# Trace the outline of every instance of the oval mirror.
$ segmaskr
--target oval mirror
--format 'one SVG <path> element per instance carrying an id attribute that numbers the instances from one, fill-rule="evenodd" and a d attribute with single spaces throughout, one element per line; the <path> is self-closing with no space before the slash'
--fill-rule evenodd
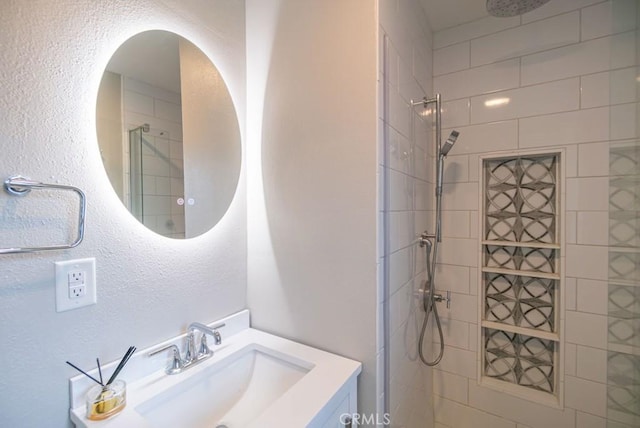
<path id="1" fill-rule="evenodd" d="M 97 135 L 102 159 L 113 188 L 129 211 L 146 227 L 162 235 L 173 238 L 191 238 L 206 232 L 222 218 L 232 201 L 238 182 L 241 163 L 241 146 L 239 125 L 231 96 L 218 70 L 204 53 L 189 41 L 176 34 L 165 31 L 154 30 L 137 34 L 123 43 L 113 55 L 105 70 L 99 89 L 96 112 L 97 120 Z"/>

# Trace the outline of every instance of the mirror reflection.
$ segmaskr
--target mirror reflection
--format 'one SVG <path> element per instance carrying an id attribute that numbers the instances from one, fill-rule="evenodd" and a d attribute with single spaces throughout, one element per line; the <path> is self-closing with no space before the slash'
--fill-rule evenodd
<path id="1" fill-rule="evenodd" d="M 239 178 L 241 155 L 240 133 L 234 106 L 228 90 L 219 72 L 206 55 L 189 41 L 173 33 L 155 30 L 140 33 L 126 41 L 114 54 L 105 70 L 98 93 L 97 108 L 97 133 L 102 159 L 113 188 L 129 211 L 145 226 L 162 235 L 173 238 L 190 238 L 206 232 L 221 219 L 232 201 Z"/>

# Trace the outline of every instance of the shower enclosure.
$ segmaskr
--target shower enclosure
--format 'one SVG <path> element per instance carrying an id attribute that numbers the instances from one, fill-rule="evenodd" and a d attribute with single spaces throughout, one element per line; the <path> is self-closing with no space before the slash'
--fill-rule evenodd
<path id="1" fill-rule="evenodd" d="M 129 210 L 138 220 L 153 231 L 168 237 L 184 237 L 184 207 L 183 190 L 184 186 L 183 167 L 182 163 L 175 159 L 170 158 L 169 153 L 170 141 L 164 137 L 164 131 L 158 130 L 152 130 L 149 124 L 144 124 L 128 131 L 129 172 L 128 189 Z"/>
<path id="2" fill-rule="evenodd" d="M 553 1 L 524 2 L 543 6 L 512 20 L 483 19 L 434 33 L 416 17 L 421 16 L 420 1 L 408 1 L 380 11 L 381 56 L 380 77 L 382 142 L 380 152 L 383 291 L 380 319 L 384 320 L 383 384 L 379 389 L 379 409 L 388 413 L 393 427 L 496 427 L 535 426 L 626 428 L 640 426 L 640 221 L 639 79 L 640 9 L 637 1 L 567 2 Z M 417 95 L 431 97 L 443 93 L 443 134 L 458 128 L 462 136 L 443 164 L 442 241 L 435 266 L 437 294 L 452 293 L 452 307 L 436 304 L 442 326 L 443 338 L 431 320 L 423 341 L 428 361 L 436 361 L 441 345 L 445 351 L 437 366 L 429 368 L 420 362 L 419 339 L 426 308 L 420 299 L 430 267 L 424 253 L 434 245 L 430 240 L 420 249 L 421 233 L 433 234 L 437 215 L 435 195 L 439 179 L 435 108 L 421 109 L 410 105 Z M 510 230 L 530 233 L 535 238 L 545 229 L 554 238 L 548 242 L 502 236 L 513 216 L 520 225 Z M 520 207 L 516 211 L 486 208 L 493 197 Z M 550 271 L 532 271 L 545 265 Z M 516 191 L 528 196 L 519 200 Z"/>

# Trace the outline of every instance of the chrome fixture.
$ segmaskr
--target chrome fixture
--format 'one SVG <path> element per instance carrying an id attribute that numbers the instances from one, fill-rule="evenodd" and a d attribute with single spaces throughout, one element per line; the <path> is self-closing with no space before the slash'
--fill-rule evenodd
<path id="1" fill-rule="evenodd" d="M 191 367 L 213 356 L 214 352 L 207 346 L 206 335 L 208 334 L 213 336 L 215 345 L 221 345 L 222 341 L 222 337 L 218 329 L 225 327 L 224 323 L 209 327 L 201 323 L 193 322 L 189 326 L 186 338 L 186 348 L 184 357 L 180 357 L 180 351 L 177 345 L 173 344 L 163 347 L 148 354 L 149 357 L 168 350 L 173 350 L 172 360 L 165 370 L 166 373 L 170 375 L 178 374 Z M 196 352 L 195 330 L 201 331 L 199 348 Z"/>
<path id="2" fill-rule="evenodd" d="M 459 135 L 458 131 L 453 130 L 446 141 L 442 144 L 441 127 L 441 95 L 437 93 L 434 98 L 424 98 L 420 101 L 410 102 L 412 106 L 422 105 L 426 109 L 430 103 L 435 103 L 436 141 L 437 146 L 436 161 L 436 187 L 435 191 L 436 201 L 436 211 L 435 234 L 431 234 L 425 231 L 418 240 L 420 247 L 425 247 L 425 252 L 427 272 L 427 276 L 424 289 L 420 290 L 425 315 L 421 330 L 418 349 L 420 358 L 425 365 L 434 366 L 440 362 L 444 353 L 444 343 L 442 327 L 435 303 L 445 301 L 448 309 L 451 303 L 451 294 L 448 290 L 446 296 L 435 293 L 435 279 L 438 245 L 442 239 L 442 195 L 444 176 L 444 160 L 454 145 Z M 427 360 L 423 352 L 423 345 L 429 318 L 433 314 L 440 340 L 440 350 L 438 356 L 432 361 Z"/>
<path id="3" fill-rule="evenodd" d="M 511 17 L 521 15 L 541 6 L 551 0 L 486 0 L 486 8 L 489 14 L 498 17 Z"/>

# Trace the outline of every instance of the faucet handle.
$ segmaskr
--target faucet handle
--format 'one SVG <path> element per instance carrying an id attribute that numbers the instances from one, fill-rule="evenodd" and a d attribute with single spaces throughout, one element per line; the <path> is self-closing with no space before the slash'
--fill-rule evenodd
<path id="1" fill-rule="evenodd" d="M 186 348 L 184 360 L 185 364 L 188 364 L 196 360 L 198 356 L 195 350 L 195 340 L 194 333 L 191 329 L 187 335 L 186 340 L 187 340 L 186 344 Z"/>
<path id="2" fill-rule="evenodd" d="M 207 356 L 211 354 L 212 354 L 212 352 L 207 343 L 206 334 L 202 333 L 200 340 L 200 344 L 198 352 L 198 357 Z"/>
<path id="3" fill-rule="evenodd" d="M 220 333 L 216 328 L 213 333 L 214 340 L 216 345 L 220 345 L 222 342 L 222 337 Z M 221 325 L 224 326 L 224 324 Z"/>
<path id="4" fill-rule="evenodd" d="M 148 356 L 150 357 L 157 354 L 165 351 L 171 349 L 173 350 L 173 357 L 171 362 L 164 371 L 169 375 L 181 373 L 184 367 L 184 363 L 180 356 L 180 352 L 178 347 L 174 344 L 172 344 L 159 349 L 149 353 Z"/>

